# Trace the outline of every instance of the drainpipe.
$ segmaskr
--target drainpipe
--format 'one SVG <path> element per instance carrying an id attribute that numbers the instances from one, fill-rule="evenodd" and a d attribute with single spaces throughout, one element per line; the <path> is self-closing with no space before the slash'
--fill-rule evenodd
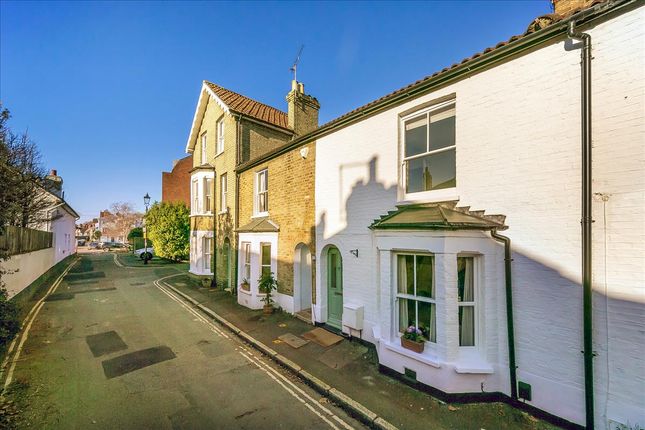
<path id="1" fill-rule="evenodd" d="M 594 401 L 593 378 L 593 360 L 594 356 L 593 347 L 592 322 L 592 246 L 591 242 L 592 226 L 592 156 L 591 103 L 591 38 L 589 34 L 575 32 L 575 22 L 570 20 L 567 34 L 571 38 L 582 42 L 581 59 L 581 116 L 582 138 L 582 217 L 581 221 L 582 233 L 582 268 L 583 302 L 584 362 L 585 384 L 586 429 L 594 429 Z"/>
<path id="2" fill-rule="evenodd" d="M 212 205 L 213 219 L 213 243 L 212 260 L 211 264 L 213 277 L 211 283 L 211 288 L 217 288 L 217 234 L 217 217 L 216 202 L 217 198 L 216 193 L 217 188 L 216 183 L 217 175 L 215 166 L 213 166 L 213 189 L 211 207 Z"/>
<path id="3" fill-rule="evenodd" d="M 511 248 L 511 239 L 498 233 L 496 229 L 492 229 L 490 234 L 494 239 L 504 244 L 505 279 L 507 329 L 510 379 L 511 389 L 511 398 L 518 401 L 517 392 L 517 381 L 514 332 L 513 305 L 512 293 Z"/>

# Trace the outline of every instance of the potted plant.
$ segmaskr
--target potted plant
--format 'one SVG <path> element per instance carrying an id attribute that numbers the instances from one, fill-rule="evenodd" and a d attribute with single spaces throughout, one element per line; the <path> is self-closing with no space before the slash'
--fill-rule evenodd
<path id="1" fill-rule="evenodd" d="M 212 283 L 212 279 L 204 277 L 202 277 L 201 280 L 202 285 L 205 289 L 206 288 L 210 287 Z"/>
<path id="2" fill-rule="evenodd" d="M 245 291 L 250 291 L 250 284 L 246 278 L 243 278 L 240 284 L 240 288 Z"/>
<path id="3" fill-rule="evenodd" d="M 264 314 L 269 314 L 273 313 L 273 306 L 272 291 L 277 290 L 278 285 L 277 281 L 274 276 L 273 272 L 263 274 L 258 281 L 258 285 L 259 291 L 266 295 L 261 299 L 264 303 L 263 310 Z"/>
<path id="4" fill-rule="evenodd" d="M 418 353 L 422 353 L 424 349 L 424 344 L 425 344 L 422 330 L 412 325 L 405 330 L 405 331 L 401 339 L 401 345 L 405 348 L 413 351 Z"/>

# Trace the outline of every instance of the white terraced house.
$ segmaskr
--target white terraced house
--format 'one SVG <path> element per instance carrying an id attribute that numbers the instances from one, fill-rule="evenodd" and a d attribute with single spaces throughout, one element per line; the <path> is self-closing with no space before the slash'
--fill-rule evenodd
<path id="1" fill-rule="evenodd" d="M 525 33 L 338 118 L 304 137 L 315 142 L 316 276 L 315 321 L 376 344 L 381 367 L 412 378 L 448 396 L 501 398 L 546 412 L 566 425 L 605 429 L 645 427 L 645 184 L 645 16 L 643 2 L 625 0 L 604 2 L 556 0 L 555 14 L 536 19 Z M 400 338 L 409 326 L 420 329 L 424 348 L 421 353 L 402 347 Z"/>

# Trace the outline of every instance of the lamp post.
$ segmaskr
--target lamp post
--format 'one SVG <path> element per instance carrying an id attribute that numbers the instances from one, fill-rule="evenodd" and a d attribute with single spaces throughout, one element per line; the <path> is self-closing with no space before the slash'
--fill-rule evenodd
<path id="1" fill-rule="evenodd" d="M 149 253 L 147 243 L 147 232 L 146 219 L 144 216 L 144 250 L 145 248 L 144 255 L 144 265 L 148 264 L 149 257 Z M 144 198 L 144 202 L 145 210 L 146 218 L 147 216 L 148 209 L 150 202 L 150 197 L 147 192 Z"/>

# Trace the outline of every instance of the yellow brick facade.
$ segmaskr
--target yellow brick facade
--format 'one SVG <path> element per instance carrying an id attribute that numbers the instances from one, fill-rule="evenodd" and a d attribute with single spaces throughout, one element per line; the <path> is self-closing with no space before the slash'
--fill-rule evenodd
<path id="1" fill-rule="evenodd" d="M 268 168 L 268 218 L 279 226 L 278 245 L 277 277 L 279 284 L 279 293 L 294 296 L 294 253 L 297 245 L 302 243 L 308 246 L 309 250 L 313 253 L 315 249 L 315 204 L 314 200 L 315 162 L 315 141 L 303 145 L 240 173 L 239 207 L 240 225 L 244 225 L 252 221 L 254 212 L 254 187 L 257 172 Z M 301 154 L 302 148 L 307 148 L 306 159 Z M 315 274 L 312 266 L 312 285 L 314 285 Z M 315 304 L 315 297 L 311 299 Z"/>
<path id="2" fill-rule="evenodd" d="M 216 273 L 218 285 L 234 288 L 235 282 L 237 251 L 237 236 L 235 230 L 237 225 L 235 217 L 237 212 L 236 177 L 235 168 L 238 162 L 244 161 L 244 150 L 247 157 L 259 156 L 285 144 L 291 138 L 291 134 L 277 131 L 258 123 L 246 120 L 231 112 L 227 113 L 210 95 L 199 129 L 193 152 L 193 164 L 195 171 L 215 171 L 214 189 L 212 193 L 214 201 L 216 214 L 215 243 Z M 193 231 L 213 232 L 213 216 L 191 216 L 191 238 Z M 223 119 L 224 126 L 224 150 L 217 154 L 217 122 Z M 227 178 L 226 205 L 222 206 L 221 179 L 224 174 Z M 201 137 L 206 132 L 206 158 L 202 158 Z"/>

